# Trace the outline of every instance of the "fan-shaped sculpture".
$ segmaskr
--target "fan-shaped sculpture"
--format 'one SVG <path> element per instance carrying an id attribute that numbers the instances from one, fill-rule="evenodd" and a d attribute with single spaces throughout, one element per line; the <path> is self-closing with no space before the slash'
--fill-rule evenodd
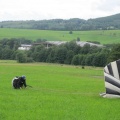
<path id="1" fill-rule="evenodd" d="M 120 97 L 120 58 L 119 60 L 112 62 L 105 66 L 104 71 L 105 85 L 106 92 L 101 94 L 100 95 L 104 97 L 113 98 Z"/>

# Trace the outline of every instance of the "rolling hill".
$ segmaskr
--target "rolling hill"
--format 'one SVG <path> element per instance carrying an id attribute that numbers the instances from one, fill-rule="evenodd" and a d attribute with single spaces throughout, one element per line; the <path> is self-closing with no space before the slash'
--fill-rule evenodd
<path id="1" fill-rule="evenodd" d="M 69 34 L 69 31 L 61 31 L 45 30 L 41 30 L 25 29 L 21 29 L 5 28 L 0 28 L 0 40 L 3 39 L 7 38 L 8 39 L 13 38 L 17 38 L 31 40 L 36 41 L 34 40 L 39 40 L 56 41 L 68 41 L 77 40 L 79 37 L 80 41 L 90 41 L 94 42 L 96 41 L 102 44 L 109 44 L 120 43 L 120 30 L 102 30 L 86 31 L 73 31 L 73 33 L 71 34 Z"/>
<path id="2" fill-rule="evenodd" d="M 43 20 L 34 21 L 36 20 L 19 21 L 4 21 L 0 22 L 0 27 L 3 28 L 14 28 L 27 29 L 31 29 L 48 30 L 58 30 L 69 31 L 67 30 L 72 31 L 70 30 L 74 31 L 83 30 L 81 31 L 86 30 L 111 30 L 120 29 L 120 14 L 117 14 L 109 16 L 93 19 L 89 19 L 87 20 L 76 18 L 69 19 L 67 20 L 59 19 Z"/>

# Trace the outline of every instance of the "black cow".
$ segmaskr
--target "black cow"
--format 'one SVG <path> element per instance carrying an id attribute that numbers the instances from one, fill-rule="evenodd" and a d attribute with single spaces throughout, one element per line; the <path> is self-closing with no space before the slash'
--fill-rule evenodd
<path id="1" fill-rule="evenodd" d="M 26 82 L 26 77 L 24 76 L 20 76 L 22 77 L 15 77 L 12 81 L 12 85 L 14 89 L 19 89 L 25 87 L 26 88 L 27 87 Z"/>

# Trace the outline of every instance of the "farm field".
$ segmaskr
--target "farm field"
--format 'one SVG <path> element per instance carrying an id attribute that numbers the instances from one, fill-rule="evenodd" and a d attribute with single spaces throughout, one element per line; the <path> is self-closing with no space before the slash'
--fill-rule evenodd
<path id="1" fill-rule="evenodd" d="M 101 43 L 102 44 L 107 44 L 120 43 L 120 30 L 106 30 L 90 31 L 73 31 L 73 34 L 69 34 L 69 31 L 59 31 L 43 30 L 38 30 L 24 29 L 20 29 L 4 28 L 0 28 L 0 39 L 7 38 L 23 38 L 31 40 L 34 40 L 32 41 L 39 39 L 45 39 L 49 41 L 69 41 L 77 39 L 79 37 L 81 41 L 97 41 Z"/>
<path id="2" fill-rule="evenodd" d="M 82 70 L 81 66 L 72 66 L 56 64 L 35 63 L 29 64 L 23 64 L 17 63 L 13 61 L 0 61 L 0 116 L 0 120 L 97 120 L 119 120 L 119 110 L 120 108 L 119 99 L 110 99 L 99 97 L 99 93 L 105 91 L 104 85 L 103 68 L 84 67 L 86 68 Z M 33 86 L 33 88 L 28 88 L 20 90 L 16 90 L 11 87 L 11 81 L 14 76 L 20 76 L 25 75 L 27 79 L 27 84 Z"/>

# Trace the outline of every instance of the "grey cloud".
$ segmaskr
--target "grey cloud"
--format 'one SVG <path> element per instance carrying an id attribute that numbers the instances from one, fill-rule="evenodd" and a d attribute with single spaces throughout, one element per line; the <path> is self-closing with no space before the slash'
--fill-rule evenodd
<path id="1" fill-rule="evenodd" d="M 120 0 L 101 0 L 101 3 L 97 6 L 97 10 L 98 9 L 102 11 L 113 11 L 115 8 L 120 7 Z"/>

